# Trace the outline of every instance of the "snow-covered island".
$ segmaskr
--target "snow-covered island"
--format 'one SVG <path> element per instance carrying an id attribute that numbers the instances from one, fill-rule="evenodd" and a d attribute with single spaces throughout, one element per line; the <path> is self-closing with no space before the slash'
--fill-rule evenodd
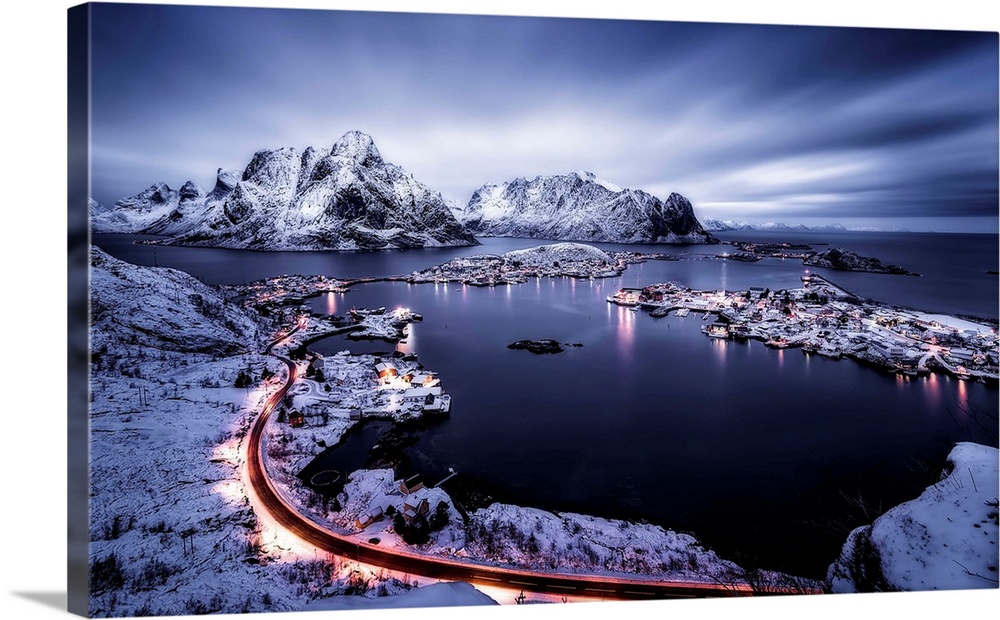
<path id="1" fill-rule="evenodd" d="M 977 379 L 996 382 L 1000 376 L 997 326 L 955 317 L 884 305 L 863 300 L 818 275 L 802 275 L 803 287 L 777 291 L 756 287 L 743 291 L 697 291 L 672 283 L 659 283 L 640 288 L 623 288 L 607 298 L 610 303 L 649 309 L 651 316 L 664 316 L 670 312 L 682 314 L 696 311 L 718 319 L 702 328 L 708 337 L 758 340 L 773 348 L 801 347 L 804 351 L 834 358 L 847 357 L 870 363 L 906 375 L 925 374 L 935 369 L 963 379 Z"/>
<path id="2" fill-rule="evenodd" d="M 241 302 L 245 305 L 263 309 L 274 310 L 277 306 L 299 304 L 308 298 L 329 292 L 342 293 L 348 290 L 349 282 L 322 275 L 286 275 L 240 284 L 224 284 L 219 287 L 228 299 Z"/>
<path id="3" fill-rule="evenodd" d="M 561 343 L 552 339 L 539 339 L 537 340 L 521 340 L 508 344 L 507 348 L 515 350 L 525 350 L 537 354 L 547 354 L 558 353 L 564 351 L 564 346 L 582 347 L 582 343 Z"/>
<path id="4" fill-rule="evenodd" d="M 410 274 L 407 280 L 412 283 L 457 282 L 478 286 L 489 286 L 524 283 L 530 278 L 567 276 L 578 278 L 603 278 L 620 276 L 629 265 L 649 260 L 671 260 L 672 257 L 659 253 L 645 254 L 630 252 L 607 253 L 591 245 L 569 242 L 561 242 L 507 252 L 499 255 L 487 254 L 456 258 L 437 266 Z"/>
<path id="5" fill-rule="evenodd" d="M 732 259 L 739 254 L 745 254 L 748 258 L 752 257 L 755 261 L 764 257 L 804 259 L 815 253 L 814 249 L 808 244 L 781 242 L 767 242 L 734 240 L 726 243 L 742 250 L 734 254 L 724 253 L 719 257 Z"/>

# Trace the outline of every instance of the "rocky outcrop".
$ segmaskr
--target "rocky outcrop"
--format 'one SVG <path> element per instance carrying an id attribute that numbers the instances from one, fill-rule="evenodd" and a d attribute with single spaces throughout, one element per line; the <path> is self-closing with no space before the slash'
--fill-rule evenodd
<path id="1" fill-rule="evenodd" d="M 902 275 L 920 275 L 895 265 L 885 265 L 879 259 L 870 257 L 863 257 L 852 251 L 841 248 L 832 248 L 825 251 L 814 254 L 804 259 L 804 264 L 810 266 L 837 270 Z"/>

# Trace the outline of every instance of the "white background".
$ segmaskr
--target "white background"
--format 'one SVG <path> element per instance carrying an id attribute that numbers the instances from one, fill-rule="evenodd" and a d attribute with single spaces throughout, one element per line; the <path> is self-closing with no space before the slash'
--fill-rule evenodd
<path id="1" fill-rule="evenodd" d="M 2 428 L 3 483 L 0 498 L 0 558 L 2 610 L 8 618 L 48 618 L 65 616 L 66 448 L 65 346 L 66 232 L 65 216 L 66 140 L 66 10 L 75 2 L 48 1 L 7 4 L 0 22 L 3 70 L 0 75 L 3 128 L 0 143 L 0 245 L 3 249 L 3 345 Z M 998 10 L 993 3 L 970 0 L 951 0 L 917 8 L 915 3 L 843 0 L 818 8 L 809 3 L 760 0 L 753 2 L 703 0 L 658 8 L 642 7 L 642 0 L 555 2 L 551 0 L 458 2 L 423 0 L 409 2 L 372 0 L 367 2 L 299 0 L 291 4 L 303 8 L 407 10 L 561 16 L 979 30 L 998 32 Z M 406 612 L 317 612 L 308 615 L 278 614 L 274 618 L 325 617 L 379 619 L 404 615 L 416 619 L 477 617 L 562 619 L 623 614 L 641 618 L 678 617 L 819 618 L 872 617 L 893 618 L 989 617 L 1000 605 L 1000 590 L 993 591 L 804 597 L 759 600 L 675 601 L 652 603 L 610 603 Z M 214 0 L 209 4 L 241 6 L 278 6 L 280 2 Z M 20 230 L 40 231 L 22 236 Z"/>

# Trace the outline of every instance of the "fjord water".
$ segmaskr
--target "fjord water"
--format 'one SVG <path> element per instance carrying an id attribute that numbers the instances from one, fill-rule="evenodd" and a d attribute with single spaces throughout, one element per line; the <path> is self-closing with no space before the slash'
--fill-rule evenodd
<path id="1" fill-rule="evenodd" d="M 410 326 L 404 349 L 418 353 L 421 363 L 439 373 L 454 402 L 450 419 L 427 428 L 406 452 L 408 470 L 435 482 L 450 467 L 505 501 L 555 510 L 646 520 L 695 534 L 704 544 L 737 561 L 820 578 L 852 526 L 865 522 L 853 499 L 884 508 L 915 497 L 936 478 L 954 441 L 978 438 L 966 414 L 971 407 L 996 412 L 997 388 L 937 376 L 907 380 L 848 360 L 835 361 L 794 350 L 772 351 L 757 343 L 726 342 L 703 337 L 701 316 L 656 318 L 605 303 L 605 297 L 619 287 L 671 280 L 696 288 L 736 290 L 756 285 L 775 289 L 797 286 L 804 269 L 799 261 L 768 259 L 752 264 L 712 259 L 727 247 L 660 248 L 654 249 L 687 256 L 691 260 L 650 262 L 630 267 L 621 278 L 593 281 L 556 278 L 494 288 L 426 284 L 375 283 L 310 300 L 317 312 L 343 313 L 351 307 L 406 306 L 424 315 L 424 321 Z M 920 308 L 996 318 L 997 282 L 996 235 L 957 235 L 958 242 L 935 235 L 877 235 L 806 235 L 807 239 L 828 241 L 925 274 L 922 278 L 819 271 L 861 295 Z M 320 253 L 284 255 L 189 248 L 157 248 L 156 263 L 178 265 L 208 282 L 241 281 L 292 272 L 345 276 L 405 274 L 459 255 L 502 251 L 541 243 L 527 240 L 486 240 L 484 247 L 443 250 L 356 254 Z M 524 338 L 550 338 L 583 345 L 555 356 L 506 349 L 507 343 Z M 118 243 L 121 259 L 152 265 L 151 247 Z M 337 337 L 313 345 L 322 352 L 387 346 L 355 343 Z M 783 233 L 779 240 L 798 241 Z"/>

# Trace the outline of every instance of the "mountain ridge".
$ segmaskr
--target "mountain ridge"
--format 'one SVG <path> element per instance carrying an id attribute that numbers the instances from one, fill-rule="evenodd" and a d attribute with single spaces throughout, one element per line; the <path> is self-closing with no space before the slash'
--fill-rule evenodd
<path id="1" fill-rule="evenodd" d="M 96 232 L 119 232 L 170 235 L 162 244 L 282 251 L 356 250 L 477 245 L 477 241 L 452 215 L 440 193 L 432 191 L 399 166 L 385 162 L 370 136 L 358 131 L 347 132 L 330 149 L 307 147 L 303 152 L 293 147 L 257 150 L 241 175 L 225 169 L 218 170 L 216 186 L 207 194 L 190 180 L 178 191 L 160 182 L 132 197 L 121 199 L 113 208 L 93 216 L 92 225 Z"/>
<path id="2" fill-rule="evenodd" d="M 475 192 L 466 207 L 458 215 L 463 224 L 475 233 L 489 237 L 514 237 L 587 242 L 638 243 L 717 243 L 716 239 L 704 229 L 695 216 L 690 202 L 679 193 L 671 193 L 665 201 L 640 190 L 619 187 L 588 172 L 583 171 L 562 175 L 537 176 L 530 181 L 522 177 L 508 182 L 484 185 Z"/>

